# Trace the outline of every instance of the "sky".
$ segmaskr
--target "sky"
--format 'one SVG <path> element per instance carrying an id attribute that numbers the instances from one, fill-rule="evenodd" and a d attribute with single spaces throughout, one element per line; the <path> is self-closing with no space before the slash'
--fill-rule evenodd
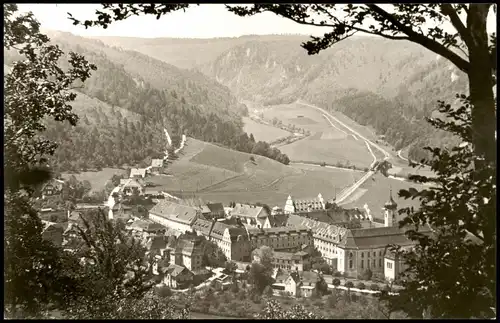
<path id="1" fill-rule="evenodd" d="M 240 17 L 227 11 L 222 4 L 205 4 L 188 8 L 186 12 L 180 11 L 167 14 L 158 20 L 153 16 L 136 16 L 112 24 L 106 29 L 99 27 L 94 27 L 87 29 L 81 26 L 74 26 L 67 16 L 67 12 L 71 12 L 75 18 L 82 20 L 95 18 L 95 9 L 99 8 L 100 4 L 18 4 L 20 11 L 32 11 L 36 18 L 40 21 L 42 29 L 65 31 L 82 36 L 117 36 L 151 38 L 167 37 L 184 38 L 238 37 L 243 35 L 288 34 L 321 35 L 329 31 L 329 27 L 304 26 L 285 18 L 280 17 L 272 13 L 267 12 L 250 17 Z M 492 13 L 488 20 L 488 32 L 496 31 L 496 20 Z"/>

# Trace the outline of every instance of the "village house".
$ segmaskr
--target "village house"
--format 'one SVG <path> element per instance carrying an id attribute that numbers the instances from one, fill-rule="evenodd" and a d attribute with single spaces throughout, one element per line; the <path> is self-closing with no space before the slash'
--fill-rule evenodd
<path id="1" fill-rule="evenodd" d="M 294 253 L 290 252 L 285 252 L 273 251 L 272 262 L 274 268 L 283 270 L 288 271 L 296 271 L 300 272 L 309 270 L 311 268 L 309 254 L 304 251 L 299 251 Z M 253 260 L 260 263 L 262 254 L 262 247 L 256 249 L 252 252 Z"/>
<path id="2" fill-rule="evenodd" d="M 307 212 L 315 211 L 320 210 L 325 210 L 326 203 L 320 192 L 316 198 L 304 199 L 300 200 L 294 199 L 289 195 L 285 204 L 284 208 L 284 212 L 287 214 Z"/>
<path id="3" fill-rule="evenodd" d="M 299 251 L 302 245 L 313 245 L 313 237 L 311 229 L 301 225 L 293 227 L 279 227 L 262 229 L 251 228 L 247 229 L 249 236 L 252 249 L 258 248 L 264 245 L 270 246 L 273 250 L 284 251 Z"/>
<path id="4" fill-rule="evenodd" d="M 202 244 L 202 237 L 189 233 L 185 234 L 181 235 L 177 241 L 175 248 L 170 250 L 169 266 L 165 268 L 160 268 L 158 271 L 164 274 L 163 283 L 169 287 L 182 289 L 187 287 L 198 279 L 195 278 L 206 276 L 206 271 L 202 266 L 202 259 L 203 255 Z"/>
<path id="5" fill-rule="evenodd" d="M 149 211 L 149 219 L 176 231 L 177 235 L 179 235 L 187 231 L 191 231 L 191 227 L 201 213 L 199 209 L 192 207 L 165 200 L 162 200 Z"/>
<path id="6" fill-rule="evenodd" d="M 147 254 L 150 255 L 158 255 L 161 257 L 159 258 L 164 258 L 168 249 L 169 237 L 164 235 L 161 235 L 157 236 L 152 236 L 148 237 L 145 246 L 147 250 Z"/>
<path id="7" fill-rule="evenodd" d="M 130 171 L 130 178 L 144 178 L 146 177 L 147 169 L 145 168 L 131 168 Z"/>
<path id="8" fill-rule="evenodd" d="M 188 287 L 192 283 L 194 275 L 191 271 L 186 268 L 186 267 L 174 264 L 170 264 L 169 266 L 160 271 L 164 274 L 163 283 L 167 286 L 176 289 L 184 289 Z"/>
<path id="9" fill-rule="evenodd" d="M 392 251 L 387 248 L 384 257 L 384 276 L 387 281 L 393 281 L 399 278 L 401 273 L 405 271 L 407 267 L 406 263 L 404 261 L 401 256 L 396 254 Z"/>
<path id="10" fill-rule="evenodd" d="M 228 260 L 241 261 L 248 262 L 250 259 L 251 247 L 247 232 L 244 228 L 228 225 L 219 221 L 214 221 L 212 229 L 210 233 L 210 240 L 217 244 L 223 252 Z"/>
<path id="11" fill-rule="evenodd" d="M 237 203 L 231 211 L 231 216 L 239 218 L 243 221 L 242 222 L 257 228 L 270 228 L 271 226 L 269 222 L 269 215 L 265 208 L 261 206 L 250 205 Z"/>
<path id="12" fill-rule="evenodd" d="M 128 179 L 120 179 L 120 188 L 118 192 L 119 195 L 126 196 L 130 196 L 134 194 L 134 193 L 138 195 L 144 195 L 145 193 L 145 186 L 142 180 L 134 178 L 130 178 Z"/>
<path id="13" fill-rule="evenodd" d="M 225 212 L 222 203 L 207 203 L 206 206 L 208 208 L 210 212 L 207 214 L 204 213 L 203 215 L 208 219 L 217 219 L 224 218 L 225 216 Z"/>
<path id="14" fill-rule="evenodd" d="M 126 229 L 139 236 L 146 237 L 146 238 L 153 234 L 156 235 L 165 234 L 166 228 L 160 224 L 156 223 L 152 221 L 142 219 L 138 219 L 131 223 L 126 226 Z"/>
<path id="15" fill-rule="evenodd" d="M 220 291 L 223 290 L 227 290 L 231 287 L 232 283 L 232 277 L 228 275 L 224 274 L 222 274 L 222 275 L 214 280 L 214 285 L 215 289 Z"/>
<path id="16" fill-rule="evenodd" d="M 44 185 L 42 189 L 42 199 L 44 199 L 47 197 L 53 196 L 61 194 L 63 188 L 64 182 L 63 180 L 55 179 L 53 179 Z"/>
<path id="17" fill-rule="evenodd" d="M 284 283 L 285 287 L 285 293 L 292 296 L 297 297 L 304 297 L 306 298 L 311 297 L 313 291 L 316 285 L 320 278 L 318 273 L 309 271 L 302 272 L 291 272 L 288 276 Z"/>
<path id="18" fill-rule="evenodd" d="M 152 173 L 156 173 L 162 170 L 164 166 L 164 160 L 162 159 L 152 159 L 151 164 L 150 170 Z"/>
<path id="19" fill-rule="evenodd" d="M 178 239 L 177 244 L 175 249 L 170 252 L 170 263 L 185 267 L 191 271 L 196 270 L 202 268 L 202 258 L 203 254 L 202 245 L 202 239 L 204 238 L 191 234 L 185 234 L 184 236 Z"/>

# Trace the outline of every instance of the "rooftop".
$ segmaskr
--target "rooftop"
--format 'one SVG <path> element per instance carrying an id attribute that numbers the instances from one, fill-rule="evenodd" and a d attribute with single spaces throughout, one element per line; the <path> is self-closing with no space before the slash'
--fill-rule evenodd
<path id="1" fill-rule="evenodd" d="M 149 213 L 168 219 L 173 221 L 182 223 L 190 225 L 195 221 L 199 211 L 197 208 L 179 204 L 166 200 L 162 200 L 150 210 Z"/>
<path id="2" fill-rule="evenodd" d="M 254 218 L 263 217 L 267 217 L 267 212 L 264 211 L 263 207 L 259 206 L 250 205 L 244 204 L 240 204 L 238 203 L 233 209 L 231 213 L 233 216 L 246 217 Z"/>

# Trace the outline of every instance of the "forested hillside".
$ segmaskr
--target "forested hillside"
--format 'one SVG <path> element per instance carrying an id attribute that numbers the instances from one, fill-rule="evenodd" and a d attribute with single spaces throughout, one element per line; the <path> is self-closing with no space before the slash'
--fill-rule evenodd
<path id="1" fill-rule="evenodd" d="M 208 40 L 168 39 L 100 38 L 106 42 L 126 48 L 133 48 L 169 63 L 199 69 L 231 89 L 236 96 L 243 99 L 259 101 L 268 105 L 293 102 L 299 98 L 325 108 L 341 111 L 360 124 L 372 126 L 378 134 L 385 135 L 388 141 L 398 149 L 409 147 L 410 158 L 419 159 L 427 155 L 421 148 L 428 144 L 439 145 L 450 143 L 450 139 L 427 124 L 423 118 L 432 115 L 438 100 L 446 100 L 452 104 L 455 100 L 455 93 L 466 91 L 466 77 L 449 62 L 410 42 L 393 41 L 372 37 L 353 37 L 341 42 L 317 55 L 308 56 L 306 51 L 300 47 L 301 42 L 307 40 L 308 36 L 246 36 L 232 39 L 212 39 Z M 201 60 L 197 60 L 192 48 L 202 49 L 208 54 Z M 208 57 L 215 57 L 208 62 Z"/>
<path id="2" fill-rule="evenodd" d="M 282 161 L 287 160 L 280 153 L 270 149 L 261 149 L 248 135 L 243 132 L 241 116 L 246 112 L 246 107 L 238 103 L 229 89 L 199 72 L 182 70 L 139 53 L 114 49 L 96 40 L 85 39 L 66 33 L 51 34 L 53 42 L 59 45 L 64 52 L 74 51 L 84 55 L 87 60 L 97 65 L 98 69 L 84 85 L 75 90 L 80 93 L 73 105 L 75 111 L 80 117 L 80 123 L 74 128 L 48 120 L 45 136 L 59 143 L 59 147 L 51 161 L 59 171 L 92 169 L 109 166 L 134 165 L 146 162 L 151 158 L 162 154 L 166 145 L 163 128 L 167 128 L 176 146 L 182 133 L 204 141 L 217 143 L 230 148 L 250 151 Z M 10 66 L 19 56 L 14 52 L 4 52 L 5 64 Z"/>

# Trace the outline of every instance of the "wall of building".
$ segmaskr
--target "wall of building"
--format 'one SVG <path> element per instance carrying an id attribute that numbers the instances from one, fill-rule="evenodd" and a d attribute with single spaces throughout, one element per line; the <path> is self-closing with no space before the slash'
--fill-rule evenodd
<path id="1" fill-rule="evenodd" d="M 297 292 L 297 286 L 294 280 L 290 277 L 285 280 L 285 292 L 286 292 L 294 296 L 296 296 Z"/>
<path id="2" fill-rule="evenodd" d="M 325 258 L 325 259 L 328 264 L 332 265 L 337 262 L 338 255 L 337 254 L 337 244 L 332 242 L 321 239 L 317 237 L 314 237 L 313 240 L 314 245 L 317 249 L 317 250 L 321 252 L 323 258 Z"/>
<path id="3" fill-rule="evenodd" d="M 251 238 L 251 242 L 252 248 L 258 248 L 265 245 L 277 250 L 296 248 L 300 247 L 304 244 L 309 245 L 313 245 L 313 240 L 311 232 L 307 232 L 299 233 L 293 232 L 291 233 L 265 234 L 253 235 Z"/>
<path id="4" fill-rule="evenodd" d="M 156 215 L 151 213 L 149 213 L 149 219 L 155 222 L 165 226 L 173 230 L 175 230 L 179 232 L 179 233 L 183 233 L 187 231 L 191 231 L 191 228 L 189 224 L 185 224 L 167 219 Z"/>
<path id="5" fill-rule="evenodd" d="M 383 272 L 384 268 L 383 260 L 384 258 L 384 248 L 373 248 L 375 249 L 370 249 L 358 250 L 357 255 L 358 257 L 357 262 L 359 266 L 358 272 L 361 273 L 368 268 L 373 272 Z M 375 264 L 374 262 L 375 259 Z"/>

